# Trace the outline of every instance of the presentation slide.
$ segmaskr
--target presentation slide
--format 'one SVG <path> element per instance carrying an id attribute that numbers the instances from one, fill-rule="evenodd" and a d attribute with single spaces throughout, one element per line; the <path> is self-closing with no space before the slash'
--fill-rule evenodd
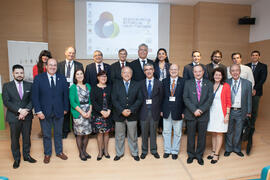
<path id="1" fill-rule="evenodd" d="M 128 59 L 137 58 L 138 46 L 143 43 L 147 44 L 149 49 L 148 57 L 155 58 L 157 50 L 161 47 L 168 49 L 169 39 L 169 25 L 164 32 L 160 26 L 160 12 L 162 9 L 159 4 L 139 3 L 116 2 L 84 1 L 80 0 L 76 3 L 81 2 L 75 6 L 75 26 L 77 58 L 82 59 L 87 59 L 92 58 L 94 50 L 102 50 L 105 59 L 118 59 L 118 49 L 125 48 L 128 52 Z M 163 31 L 166 35 L 167 39 L 165 40 L 160 37 Z"/>

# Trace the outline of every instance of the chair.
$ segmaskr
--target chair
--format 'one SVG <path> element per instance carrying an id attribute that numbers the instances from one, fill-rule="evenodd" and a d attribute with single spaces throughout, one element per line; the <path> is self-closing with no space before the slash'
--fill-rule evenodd
<path id="1" fill-rule="evenodd" d="M 259 179 L 249 179 L 252 180 L 270 180 L 270 166 L 267 166 L 263 168 L 261 172 L 261 178 Z"/>

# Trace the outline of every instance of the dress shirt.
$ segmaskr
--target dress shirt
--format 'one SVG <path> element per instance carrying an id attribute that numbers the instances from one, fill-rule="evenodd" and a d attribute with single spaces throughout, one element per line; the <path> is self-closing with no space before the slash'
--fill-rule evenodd
<path id="1" fill-rule="evenodd" d="M 128 83 L 128 88 L 129 88 L 131 80 L 130 82 L 130 80 L 128 81 L 123 80 L 124 85 L 124 87 L 127 81 Z"/>
<path id="2" fill-rule="evenodd" d="M 98 72 L 99 68 L 98 65 L 102 65 L 100 66 L 101 70 L 104 70 L 104 66 L 103 62 L 99 63 L 95 63 L 96 65 L 96 71 L 98 74 L 99 70 Z"/>
<path id="3" fill-rule="evenodd" d="M 47 74 L 50 86 L 51 88 L 51 77 L 52 76 L 54 81 L 55 86 L 56 88 L 56 74 L 52 75 L 49 74 L 47 71 Z"/>
<path id="4" fill-rule="evenodd" d="M 241 78 L 249 80 L 252 84 L 252 88 L 254 87 L 255 83 L 253 73 L 250 67 L 241 64 L 240 66 L 241 70 L 240 76 Z M 231 77 L 232 77 L 230 73 L 230 67 L 227 67 L 227 74 L 229 80 Z"/>
<path id="5" fill-rule="evenodd" d="M 120 67 L 121 69 L 122 67 L 122 61 L 120 60 L 119 59 Z M 126 65 L 126 61 L 123 62 L 124 64 L 124 68 Z"/>
<path id="6" fill-rule="evenodd" d="M 70 61 L 66 59 L 65 70 L 65 77 L 67 74 L 68 63 L 70 62 L 71 69 L 70 72 L 70 78 L 66 78 L 67 81 L 70 85 L 70 87 L 73 83 L 74 71 L 75 73 L 74 61 L 72 60 Z"/>
<path id="7" fill-rule="evenodd" d="M 213 69 L 218 68 L 220 63 L 217 64 L 213 62 L 212 61 Z"/>
<path id="8" fill-rule="evenodd" d="M 195 78 L 196 84 L 197 87 L 197 81 L 201 80 L 200 81 L 200 87 L 202 87 L 202 83 L 203 79 L 204 78 L 198 79 Z"/>
<path id="9" fill-rule="evenodd" d="M 241 85 L 242 85 L 240 81 L 240 77 L 238 80 L 235 80 L 237 81 L 236 86 L 236 91 L 239 85 L 239 88 L 235 96 L 234 102 L 231 107 L 236 108 L 241 108 Z M 234 93 L 233 89 L 235 81 L 233 78 L 232 80 L 231 89 L 231 93 Z M 240 82 L 240 86 L 239 84 Z"/>
<path id="10" fill-rule="evenodd" d="M 193 66 L 200 64 L 201 63 L 197 63 L 193 61 L 193 63 L 192 61 Z"/>
<path id="11" fill-rule="evenodd" d="M 144 60 L 146 65 L 147 63 L 147 58 L 145 59 L 143 59 L 139 58 L 139 59 L 142 69 L 144 68 L 143 65 L 144 67 L 143 60 Z"/>

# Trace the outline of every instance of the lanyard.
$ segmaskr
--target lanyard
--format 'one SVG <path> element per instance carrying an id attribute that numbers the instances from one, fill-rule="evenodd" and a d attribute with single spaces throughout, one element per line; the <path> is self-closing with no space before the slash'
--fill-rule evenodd
<path id="1" fill-rule="evenodd" d="M 236 96 L 237 93 L 237 94 L 240 86 L 240 83 L 241 83 L 240 79 L 239 79 L 239 82 L 236 90 L 234 88 L 232 88 L 234 94 Z M 234 86 L 233 87 L 234 87 Z"/>
<path id="2" fill-rule="evenodd" d="M 214 93 L 214 98 L 216 94 L 220 87 L 220 84 L 219 84 L 215 92 Z"/>

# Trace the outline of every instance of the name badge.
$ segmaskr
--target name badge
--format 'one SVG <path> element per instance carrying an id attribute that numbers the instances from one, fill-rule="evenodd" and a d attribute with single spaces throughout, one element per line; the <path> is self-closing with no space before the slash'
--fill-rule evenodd
<path id="1" fill-rule="evenodd" d="M 172 96 L 170 96 L 169 99 L 170 102 L 175 102 L 176 97 Z"/>
<path id="2" fill-rule="evenodd" d="M 71 82 L 71 78 L 66 78 L 67 82 Z"/>
<path id="3" fill-rule="evenodd" d="M 146 99 L 146 103 L 147 105 L 152 104 L 152 99 Z"/>

